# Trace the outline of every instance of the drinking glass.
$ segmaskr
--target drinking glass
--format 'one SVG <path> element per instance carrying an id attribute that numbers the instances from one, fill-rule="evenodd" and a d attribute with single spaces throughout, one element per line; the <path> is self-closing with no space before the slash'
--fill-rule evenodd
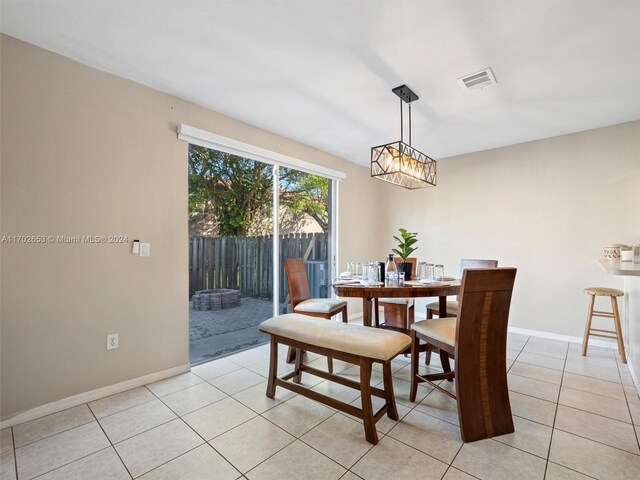
<path id="1" fill-rule="evenodd" d="M 371 261 L 368 266 L 368 275 L 367 277 L 369 282 L 376 282 L 380 281 L 379 276 L 379 266 L 378 262 L 372 261 Z"/>
<path id="2" fill-rule="evenodd" d="M 398 271 L 398 285 L 400 286 L 404 286 L 405 284 L 405 272 L 403 271 Z"/>
<path id="3" fill-rule="evenodd" d="M 420 262 L 418 263 L 417 272 L 417 280 L 425 280 L 427 277 L 427 266 L 426 262 Z"/>
<path id="4" fill-rule="evenodd" d="M 437 281 L 443 281 L 444 277 L 444 267 L 442 264 L 438 264 L 434 266 L 434 280 Z"/>
<path id="5" fill-rule="evenodd" d="M 433 281 L 434 279 L 434 264 L 428 263 L 426 267 L 427 271 L 426 275 L 426 279 L 429 281 Z"/>
<path id="6" fill-rule="evenodd" d="M 354 276 L 357 277 L 361 277 L 362 275 L 362 270 L 363 264 L 359 262 L 356 262 L 355 265 L 354 272 Z"/>
<path id="7" fill-rule="evenodd" d="M 352 275 L 356 274 L 355 273 L 355 263 L 352 261 L 351 261 L 347 263 L 347 271 Z"/>

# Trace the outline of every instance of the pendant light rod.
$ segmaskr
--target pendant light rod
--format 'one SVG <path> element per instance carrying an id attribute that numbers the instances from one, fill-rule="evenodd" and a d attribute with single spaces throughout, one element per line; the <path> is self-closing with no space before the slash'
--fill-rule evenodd
<path id="1" fill-rule="evenodd" d="M 412 131 L 411 120 L 411 103 L 408 104 L 409 110 L 409 140 L 408 145 L 411 146 L 411 135 Z"/>
<path id="2" fill-rule="evenodd" d="M 401 127 L 401 142 L 403 142 L 403 135 L 404 131 L 403 124 L 403 101 L 401 97 L 400 102 L 400 109 L 401 123 L 400 121 Z"/>
<path id="3" fill-rule="evenodd" d="M 419 98 L 410 88 L 405 85 L 401 85 L 401 86 L 393 88 L 392 91 L 394 93 L 400 98 L 401 116 L 401 142 L 403 142 L 403 135 L 404 131 L 403 120 L 403 103 L 407 103 L 409 106 L 409 141 L 408 145 L 411 146 L 411 102 L 418 100 Z"/>

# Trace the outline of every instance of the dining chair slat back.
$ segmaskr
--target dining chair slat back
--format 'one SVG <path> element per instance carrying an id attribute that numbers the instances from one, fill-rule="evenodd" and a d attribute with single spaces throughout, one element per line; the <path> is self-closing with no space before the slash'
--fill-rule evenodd
<path id="1" fill-rule="evenodd" d="M 506 363 L 507 329 L 512 294 L 516 273 L 516 268 L 496 268 L 492 269 L 466 269 L 463 274 L 460 297 L 459 313 L 456 319 L 428 320 L 415 323 L 412 328 L 412 351 L 410 400 L 415 401 L 418 383 L 429 382 L 435 388 L 456 398 L 461 435 L 464 443 L 514 432 L 514 427 L 507 384 Z M 440 349 L 442 356 L 453 355 L 455 359 L 455 372 L 444 367 L 444 373 L 419 375 L 417 355 L 420 340 L 437 345 Z M 455 379 L 455 396 L 433 381 L 445 379 Z"/>
<path id="2" fill-rule="evenodd" d="M 455 375 L 458 409 L 462 438 L 467 442 L 512 432 L 514 428 L 510 405 L 506 372 L 506 357 L 507 331 L 511 299 L 516 273 L 516 268 L 501 268 L 497 269 L 466 269 L 463 275 L 458 318 L 456 324 L 455 359 Z"/>
<path id="3" fill-rule="evenodd" d="M 303 259 L 288 259 L 284 261 L 284 267 L 288 283 L 289 296 L 290 300 L 291 311 L 295 311 L 295 306 L 301 302 L 310 298 L 310 288 L 306 268 Z"/>

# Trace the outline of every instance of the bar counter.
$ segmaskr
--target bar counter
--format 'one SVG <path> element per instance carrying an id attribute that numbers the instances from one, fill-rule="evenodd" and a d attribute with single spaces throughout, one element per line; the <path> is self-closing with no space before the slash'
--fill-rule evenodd
<path id="1" fill-rule="evenodd" d="M 606 260 L 596 260 L 601 267 L 608 275 L 615 275 L 624 276 L 624 292 L 622 325 L 629 368 L 637 391 L 640 395 L 640 279 L 640 264 L 635 264 L 632 262 L 625 262 Z"/>

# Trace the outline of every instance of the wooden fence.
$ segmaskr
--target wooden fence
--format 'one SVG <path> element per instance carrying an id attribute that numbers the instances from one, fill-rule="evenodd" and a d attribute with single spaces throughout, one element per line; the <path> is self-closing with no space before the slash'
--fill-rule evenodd
<path id="1" fill-rule="evenodd" d="M 198 290 L 221 288 L 239 289 L 243 297 L 272 298 L 273 284 L 273 236 L 239 237 L 214 237 L 192 236 L 189 243 L 189 296 Z M 281 258 L 304 258 L 308 260 L 327 261 L 327 235 L 323 233 L 313 234 L 288 234 L 279 236 Z M 279 263 L 281 281 L 280 286 L 279 298 L 282 303 L 288 295 L 285 272 L 281 261 Z"/>

